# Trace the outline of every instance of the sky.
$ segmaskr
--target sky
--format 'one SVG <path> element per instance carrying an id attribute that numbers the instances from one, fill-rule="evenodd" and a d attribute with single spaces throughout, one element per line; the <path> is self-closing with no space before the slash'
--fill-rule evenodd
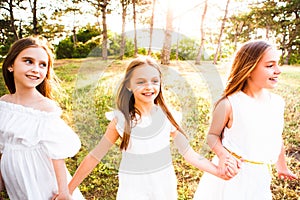
<path id="1" fill-rule="evenodd" d="M 173 18 L 174 16 L 173 27 L 174 31 L 188 37 L 200 38 L 200 30 L 201 16 L 203 12 L 204 0 L 170 0 L 173 7 Z M 208 7 L 205 21 L 204 28 L 214 30 L 211 32 L 218 32 L 220 28 L 227 0 L 208 0 Z M 70 32 L 74 26 L 83 27 L 89 23 L 94 24 L 98 21 L 92 14 L 86 14 L 85 16 L 75 17 L 71 14 L 67 14 L 62 17 L 61 23 L 63 23 Z M 167 6 L 168 0 L 157 0 L 155 11 L 154 28 L 157 29 L 165 29 L 166 22 Z M 107 23 L 108 29 L 114 32 L 121 33 L 122 21 L 120 13 L 120 5 L 111 5 L 112 10 L 111 14 L 107 15 Z M 248 10 L 247 9 L 247 5 L 252 2 L 258 0 L 246 0 L 239 2 L 235 2 L 236 0 L 230 0 L 229 9 L 229 15 Z M 133 27 L 132 16 L 130 16 L 131 12 L 129 10 L 129 16 L 127 20 L 126 32 L 133 32 Z M 91 8 L 83 4 L 80 11 L 87 12 L 91 12 Z M 149 25 L 138 24 L 136 29 L 149 29 Z M 49 6 L 49 1 L 42 2 L 46 8 L 53 8 L 53 6 Z M 14 14 L 19 15 L 23 17 L 29 13 L 16 13 Z M 148 13 L 152 13 L 150 9 Z M 101 23 L 101 17 L 99 20 Z"/>
<path id="2" fill-rule="evenodd" d="M 173 7 L 173 19 L 174 17 L 173 25 L 174 31 L 175 31 L 190 37 L 200 37 L 200 30 L 201 18 L 203 11 L 204 4 L 204 0 L 201 1 L 197 0 L 171 0 Z M 205 27 L 212 29 L 219 29 L 221 25 L 221 18 L 223 18 L 227 0 L 208 0 L 208 7 L 205 22 Z M 154 22 L 154 27 L 160 29 L 164 29 L 167 11 L 167 4 L 168 0 L 157 0 L 155 17 Z M 112 15 L 107 17 L 108 25 L 110 29 L 116 32 L 121 32 L 121 15 Z M 241 3 L 234 2 L 234 0 L 231 0 L 231 2 L 229 5 L 229 14 L 245 11 L 247 10 L 247 4 L 253 1 L 244 1 Z M 132 23 L 127 23 L 126 30 L 127 31 L 133 30 L 133 26 Z M 139 25 L 138 28 L 148 28 L 147 25 Z"/>
<path id="3" fill-rule="evenodd" d="M 200 37 L 200 29 L 201 17 L 203 10 L 204 4 L 204 0 L 171 0 L 173 8 L 173 14 L 174 18 L 173 25 L 174 31 L 189 37 Z M 205 22 L 205 28 L 214 29 L 219 29 L 221 25 L 221 19 L 223 18 L 227 0 L 208 0 L 208 7 Z M 156 7 L 155 17 L 154 22 L 154 28 L 159 29 L 164 29 L 166 24 L 167 4 L 168 0 L 157 0 Z M 107 15 L 107 23 L 108 29 L 114 32 L 121 33 L 122 23 L 120 12 L 120 6 L 110 6 L 113 10 L 111 14 Z M 83 18 L 89 20 L 82 20 L 82 18 L 75 19 L 75 24 L 73 16 L 65 16 L 62 22 L 72 30 L 74 24 L 80 26 L 84 26 L 88 23 L 92 24 L 96 22 L 96 18 L 91 15 L 87 15 Z M 229 14 L 246 11 L 248 3 L 255 1 L 253 0 L 243 1 L 238 3 L 233 0 L 230 1 L 229 8 Z M 133 17 L 129 16 L 129 21 L 127 18 L 126 32 L 130 32 L 133 31 L 133 25 L 132 18 Z M 137 27 L 138 29 L 149 28 L 149 25 L 138 24 Z M 84 11 L 91 11 L 88 7 L 83 6 L 81 10 Z"/>

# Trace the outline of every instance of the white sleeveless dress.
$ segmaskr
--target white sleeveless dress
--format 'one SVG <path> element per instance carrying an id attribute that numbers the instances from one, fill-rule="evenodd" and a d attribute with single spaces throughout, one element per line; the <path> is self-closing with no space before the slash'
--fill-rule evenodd
<path id="1" fill-rule="evenodd" d="M 260 103 L 255 100 L 244 93 L 240 91 L 228 97 L 232 107 L 233 117 L 233 123 L 231 128 L 225 128 L 223 135 L 222 144 L 229 150 L 241 156 L 245 159 L 251 161 L 260 162 L 266 164 L 256 164 L 243 162 L 240 172 L 230 180 L 226 181 L 206 173 L 201 177 L 200 182 L 193 200 L 271 200 L 272 196 L 270 188 L 271 181 L 270 164 L 274 164 L 277 160 L 281 150 L 282 142 L 282 134 L 284 123 L 284 102 L 281 97 L 273 93 L 269 93 L 270 98 L 268 102 L 264 103 Z M 218 159 L 215 155 L 213 162 L 218 165 Z"/>
<path id="2" fill-rule="evenodd" d="M 0 151 L 2 155 L 0 162 L 1 166 L 1 172 L 9 198 L 12 200 L 50 200 L 57 191 L 57 183 L 54 169 L 52 164 L 51 159 L 62 159 L 73 156 L 79 151 L 81 144 L 79 138 L 67 124 L 60 118 L 61 110 L 57 112 L 45 112 L 24 106 L 3 101 L 0 101 Z M 73 196 L 74 200 L 79 200 L 84 199 L 78 188 Z M 68 170 L 67 175 L 70 177 Z"/>
<path id="3" fill-rule="evenodd" d="M 131 130 L 131 135 L 129 145 L 127 150 L 122 152 L 122 158 L 119 169 L 119 184 L 117 196 L 117 200 L 177 200 L 177 181 L 175 172 L 172 163 L 172 159 L 170 149 L 170 132 L 175 131 L 175 127 L 172 125 L 159 106 L 155 106 L 151 116 L 147 117 L 142 117 L 140 122 Z M 111 120 L 116 117 L 118 121 L 116 127 L 118 132 L 121 137 L 123 136 L 125 119 L 123 114 L 119 111 L 115 111 L 106 113 L 107 118 Z"/>

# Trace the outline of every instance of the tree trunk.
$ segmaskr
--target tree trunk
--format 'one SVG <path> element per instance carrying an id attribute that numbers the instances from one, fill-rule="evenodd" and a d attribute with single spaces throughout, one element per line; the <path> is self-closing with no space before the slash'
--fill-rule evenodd
<path id="1" fill-rule="evenodd" d="M 73 26 L 73 31 L 72 29 L 73 35 L 73 44 L 75 48 L 77 45 L 77 39 L 76 32 L 76 28 L 77 27 Z"/>
<path id="2" fill-rule="evenodd" d="M 150 40 L 149 44 L 148 55 L 150 56 L 152 52 L 151 53 L 152 49 L 151 51 L 152 45 L 153 33 L 154 19 L 154 15 L 156 0 L 153 0 L 152 13 L 150 24 Z"/>
<path id="3" fill-rule="evenodd" d="M 33 9 L 33 33 L 34 35 L 38 35 L 38 30 L 37 23 L 38 25 L 37 18 L 37 0 L 34 0 Z"/>
<path id="4" fill-rule="evenodd" d="M 108 4 L 107 0 L 103 0 L 103 3 L 101 7 L 102 19 L 102 26 L 103 30 L 102 35 L 103 35 L 102 48 L 102 58 L 103 60 L 107 60 L 107 38 L 108 40 L 107 32 L 106 15 L 106 9 Z"/>
<path id="5" fill-rule="evenodd" d="M 39 33 L 37 25 L 38 24 L 37 19 L 37 0 L 33 0 L 33 3 L 32 0 L 29 0 L 29 1 L 31 8 L 33 20 L 32 22 L 33 24 L 33 29 L 32 31 L 33 35 L 38 35 L 38 31 Z"/>
<path id="6" fill-rule="evenodd" d="M 19 25 L 18 38 L 22 38 L 23 33 L 22 30 L 22 20 L 20 20 Z"/>
<path id="7" fill-rule="evenodd" d="M 270 26 L 268 24 L 266 27 L 266 40 L 269 40 L 269 38 Z"/>
<path id="8" fill-rule="evenodd" d="M 120 57 L 119 55 L 120 60 L 123 60 L 124 55 L 125 51 L 125 47 L 126 39 L 125 32 L 126 18 L 127 12 L 126 14 L 127 6 L 128 5 L 126 0 L 121 0 L 122 8 L 122 31 L 121 35 L 120 52 Z"/>
<path id="9" fill-rule="evenodd" d="M 234 46 L 234 52 L 237 48 L 238 39 L 242 31 L 244 24 L 244 23 L 242 20 L 240 23 L 236 25 L 236 28 L 234 36 L 234 42 L 233 40 Z"/>
<path id="10" fill-rule="evenodd" d="M 17 34 L 15 25 L 14 24 L 15 21 L 13 11 L 13 6 L 14 8 L 13 4 L 13 0 L 11 0 L 9 1 L 9 5 L 10 21 L 11 30 L 13 33 L 15 41 L 16 40 L 17 40 L 19 39 Z"/>
<path id="11" fill-rule="evenodd" d="M 136 0 L 132 0 L 133 8 L 133 13 L 134 29 L 134 57 L 137 57 L 138 53 L 137 42 L 137 37 L 136 22 Z"/>
<path id="12" fill-rule="evenodd" d="M 286 38 L 287 36 L 285 32 L 282 37 L 282 39 L 280 43 L 281 47 L 281 52 L 280 63 L 284 64 L 285 60 L 285 59 L 284 56 L 285 58 L 286 48 L 286 43 L 285 45 Z"/>
<path id="13" fill-rule="evenodd" d="M 215 55 L 214 54 L 214 59 L 213 64 L 217 64 L 217 61 L 220 56 L 221 58 L 220 52 L 221 46 L 221 42 L 222 36 L 224 31 L 225 23 L 227 19 L 228 8 L 230 0 L 227 0 L 227 2 L 225 12 L 224 18 L 223 18 L 221 27 L 219 36 L 218 40 L 218 44 Z"/>
<path id="14" fill-rule="evenodd" d="M 195 64 L 201 64 L 201 60 L 203 52 L 205 39 L 205 34 L 203 26 L 204 26 L 204 22 L 206 14 L 207 8 L 207 1 L 209 0 L 205 0 L 205 3 L 203 12 L 202 16 L 200 29 L 201 37 L 201 41 L 198 54 L 196 60 Z"/>
<path id="15" fill-rule="evenodd" d="M 289 47 L 287 50 L 287 55 L 284 61 L 285 66 L 286 65 L 289 65 L 289 60 L 291 56 L 292 52 L 292 47 Z"/>
<path id="16" fill-rule="evenodd" d="M 73 37 L 73 44 L 75 48 L 77 45 L 77 39 L 76 28 L 75 23 L 76 13 L 76 9 L 74 9 L 72 10 L 73 18 L 73 31 L 72 29 Z"/>
<path id="17" fill-rule="evenodd" d="M 173 19 L 173 15 L 171 5 L 171 0 L 168 0 L 168 7 L 166 23 L 165 37 L 162 51 L 161 58 L 161 64 L 167 65 L 170 64 L 171 45 L 172 39 L 172 32 L 173 28 L 172 25 Z"/>

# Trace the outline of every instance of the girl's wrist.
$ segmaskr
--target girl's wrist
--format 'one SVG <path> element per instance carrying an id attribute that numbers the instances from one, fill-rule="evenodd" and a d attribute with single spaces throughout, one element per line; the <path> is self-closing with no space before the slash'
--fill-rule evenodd
<path id="1" fill-rule="evenodd" d="M 217 155 L 219 159 L 224 159 L 228 158 L 231 154 L 227 151 L 224 149 L 224 150 L 217 152 L 216 151 L 216 155 Z"/>
<path id="2" fill-rule="evenodd" d="M 70 194 L 69 189 L 67 188 L 63 189 L 62 189 L 58 191 L 58 194 L 65 196 L 69 196 Z"/>
<path id="3" fill-rule="evenodd" d="M 71 193 L 70 195 L 69 192 L 65 191 L 62 192 L 60 192 L 57 197 L 59 198 L 57 199 L 72 199 Z"/>

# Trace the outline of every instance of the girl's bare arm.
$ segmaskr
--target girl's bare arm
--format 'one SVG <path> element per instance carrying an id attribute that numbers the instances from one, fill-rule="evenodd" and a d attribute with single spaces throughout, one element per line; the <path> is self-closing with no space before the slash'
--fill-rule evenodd
<path id="1" fill-rule="evenodd" d="M 84 159 L 80 164 L 73 177 L 69 184 L 69 189 L 71 195 L 77 186 L 78 187 L 81 183 L 92 171 L 106 154 L 108 151 L 117 140 L 119 137 L 119 135 L 115 127 L 116 127 L 116 121 L 115 119 L 110 122 L 106 131 L 104 135 L 98 144 Z"/>
<path id="2" fill-rule="evenodd" d="M 64 159 L 53 159 L 52 161 L 54 169 L 56 176 L 58 187 L 58 194 L 53 197 L 53 199 L 62 200 L 71 200 L 72 198 L 70 194 L 69 193 L 67 180 L 66 167 Z"/>

